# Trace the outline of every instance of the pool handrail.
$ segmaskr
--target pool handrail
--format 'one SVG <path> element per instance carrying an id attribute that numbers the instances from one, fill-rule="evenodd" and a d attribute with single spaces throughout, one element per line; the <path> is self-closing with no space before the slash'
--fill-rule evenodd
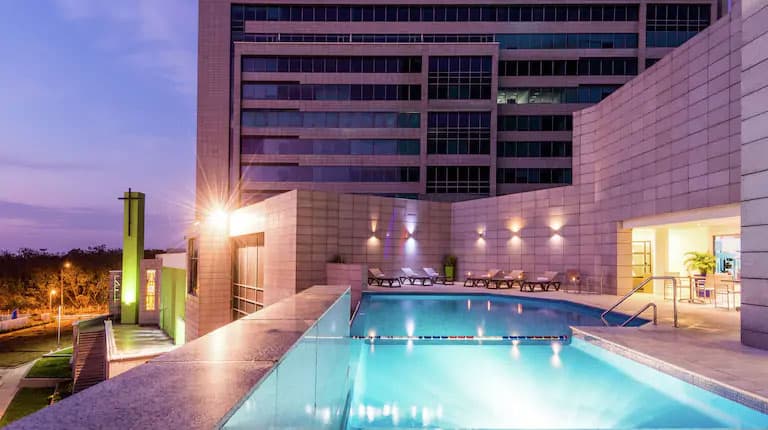
<path id="1" fill-rule="evenodd" d="M 653 280 L 671 280 L 673 285 L 673 319 L 674 327 L 678 327 L 677 294 L 677 279 L 673 276 L 651 276 L 646 278 L 620 299 L 612 306 L 601 314 L 601 319 L 606 326 L 610 325 L 605 316 L 624 302 L 628 298 L 647 284 Z M 620 326 L 624 327 L 630 322 L 650 307 L 653 307 L 653 324 L 657 326 L 657 308 L 654 302 L 650 302 L 624 322 Z"/>

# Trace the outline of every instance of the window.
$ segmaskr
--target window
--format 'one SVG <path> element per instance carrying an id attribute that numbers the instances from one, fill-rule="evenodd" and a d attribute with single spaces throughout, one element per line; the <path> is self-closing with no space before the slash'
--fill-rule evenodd
<path id="1" fill-rule="evenodd" d="M 458 57 L 434 56 L 429 58 L 428 91 L 430 99 L 489 99 L 491 95 L 492 66 L 491 57 L 487 56 L 464 56 Z"/>
<path id="2" fill-rule="evenodd" d="M 498 116 L 498 131 L 568 131 L 572 130 L 572 115 L 508 115 L 508 116 Z"/>
<path id="3" fill-rule="evenodd" d="M 241 166 L 242 177 L 243 181 L 264 182 L 419 182 L 419 167 L 411 167 L 389 166 L 385 167 L 373 166 L 312 166 L 261 164 L 245 164 Z"/>
<path id="4" fill-rule="evenodd" d="M 233 5 L 231 11 L 233 27 L 240 27 L 244 21 L 271 21 L 360 22 L 520 22 L 545 21 L 549 22 L 564 21 L 638 21 L 638 5 L 632 5 L 531 5 L 481 5 L 467 4 L 463 5 L 388 5 L 366 6 L 307 6 L 285 5 L 266 6 L 258 5 Z"/>
<path id="5" fill-rule="evenodd" d="M 512 60 L 499 62 L 499 76 L 582 76 L 605 75 L 634 76 L 638 74 L 638 65 L 636 57 L 588 57 L 571 60 Z"/>
<path id="6" fill-rule="evenodd" d="M 617 85 L 585 85 L 577 87 L 553 87 L 509 88 L 502 88 L 497 91 L 497 104 L 549 104 L 572 103 L 596 103 L 601 101 L 621 86 Z"/>
<path id="7" fill-rule="evenodd" d="M 428 154 L 490 154 L 490 112 L 430 112 L 428 117 L 427 150 Z"/>
<path id="8" fill-rule="evenodd" d="M 546 158 L 553 157 L 572 157 L 572 141 L 499 141 L 497 145 L 497 157 L 542 157 Z"/>
<path id="9" fill-rule="evenodd" d="M 368 57 L 338 56 L 322 56 L 313 57 L 303 56 L 247 56 L 242 58 L 242 72 L 265 72 L 308 73 L 421 73 L 421 57 L 375 56 Z M 351 64 L 357 65 L 353 71 Z"/>
<path id="10" fill-rule="evenodd" d="M 241 122 L 243 127 L 293 127 L 316 128 L 420 128 L 420 113 L 379 112 L 320 112 L 268 110 L 242 110 Z"/>
<path id="11" fill-rule="evenodd" d="M 427 169 L 427 193 L 442 194 L 451 193 L 474 194 L 480 194 L 487 195 L 490 189 L 489 170 L 489 166 L 429 166 Z"/>
<path id="12" fill-rule="evenodd" d="M 495 38 L 501 49 L 625 49 L 638 47 L 638 38 L 636 33 L 535 33 L 529 34 L 516 33 L 512 34 L 496 34 Z"/>
<path id="13" fill-rule="evenodd" d="M 154 311 L 156 308 L 156 270 L 150 269 L 146 271 L 146 279 L 145 302 L 145 311 Z"/>
<path id="14" fill-rule="evenodd" d="M 196 238 L 189 238 L 187 249 L 188 255 L 188 264 L 189 270 L 187 282 L 188 289 L 188 293 L 197 297 L 198 291 L 198 286 L 197 279 L 199 255 L 199 246 Z"/>
<path id="15" fill-rule="evenodd" d="M 382 100 L 421 100 L 421 85 L 371 84 L 312 84 L 245 82 L 242 88 L 242 98 L 246 100 L 339 100 L 343 101 Z"/>
<path id="16" fill-rule="evenodd" d="M 646 45 L 650 47 L 677 47 L 709 26 L 711 6 L 707 4 L 648 4 L 646 26 L 647 34 Z"/>
<path id="17" fill-rule="evenodd" d="M 233 239 L 232 302 L 232 319 L 235 320 L 261 309 L 264 305 L 264 259 L 263 255 L 264 239 L 264 233 L 258 233 L 251 235 L 238 237 Z"/>
<path id="18" fill-rule="evenodd" d="M 497 183 L 504 184 L 568 184 L 572 181 L 571 177 L 572 173 L 570 168 L 497 168 Z"/>
<path id="19" fill-rule="evenodd" d="M 339 155 L 418 155 L 420 151 L 420 141 L 416 139 L 308 139 L 253 136 L 242 136 L 241 141 L 241 154 L 316 154 Z"/>

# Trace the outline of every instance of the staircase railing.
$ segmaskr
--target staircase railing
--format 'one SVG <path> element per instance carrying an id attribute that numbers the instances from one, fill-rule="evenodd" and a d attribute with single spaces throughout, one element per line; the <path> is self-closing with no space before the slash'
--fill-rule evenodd
<path id="1" fill-rule="evenodd" d="M 652 276 L 645 279 L 620 299 L 612 306 L 601 314 L 601 319 L 606 326 L 610 325 L 606 318 L 607 315 L 619 306 L 631 296 L 650 282 L 654 280 L 671 280 L 673 287 L 673 315 L 674 327 L 678 327 L 677 294 L 677 278 L 672 276 Z M 650 302 L 622 323 L 620 326 L 624 327 L 649 308 L 653 308 L 653 324 L 657 326 L 657 307 L 655 303 Z"/>

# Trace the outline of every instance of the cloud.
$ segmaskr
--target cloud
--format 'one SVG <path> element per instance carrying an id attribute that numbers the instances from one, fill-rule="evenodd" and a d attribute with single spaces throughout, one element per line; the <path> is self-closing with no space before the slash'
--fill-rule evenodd
<path id="1" fill-rule="evenodd" d="M 99 27 L 104 33 L 94 39 L 106 41 L 103 46 L 114 54 L 120 56 L 139 69 L 153 73 L 171 83 L 181 94 L 194 95 L 196 90 L 196 46 L 197 2 L 192 0 L 135 0 L 120 2 L 97 0 L 55 0 L 64 19 L 76 21 L 100 21 L 103 25 Z"/>
<path id="2" fill-rule="evenodd" d="M 120 211 L 75 207 L 51 207 L 0 200 L 0 239 L 0 250 L 14 251 L 23 247 L 49 249 L 55 251 L 60 251 L 102 244 L 117 247 L 121 247 L 122 221 Z M 149 213 L 146 219 L 147 248 L 160 248 L 177 247 L 183 243 L 183 224 L 173 221 L 167 216 Z"/>
<path id="3" fill-rule="evenodd" d="M 95 164 L 67 161 L 26 160 L 20 159 L 0 155 L 0 167 L 29 169 L 36 170 L 46 170 L 50 169 L 61 170 L 91 170 L 97 168 Z"/>

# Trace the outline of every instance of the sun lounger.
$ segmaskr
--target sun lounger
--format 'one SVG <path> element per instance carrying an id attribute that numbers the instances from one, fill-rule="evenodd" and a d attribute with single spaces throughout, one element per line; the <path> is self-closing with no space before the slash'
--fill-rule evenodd
<path id="1" fill-rule="evenodd" d="M 560 282 L 555 280 L 559 272 L 547 271 L 531 280 L 524 281 L 521 285 L 521 291 L 525 291 L 526 289 L 530 292 L 533 292 L 537 286 L 541 288 L 542 291 L 548 291 L 550 287 L 553 287 L 557 292 L 560 288 Z"/>
<path id="2" fill-rule="evenodd" d="M 431 285 L 432 281 L 431 277 L 427 275 L 419 274 L 409 267 L 400 268 L 404 275 L 400 279 L 401 285 L 404 280 L 408 280 L 411 285 L 414 285 L 416 281 L 420 281 L 422 285 Z"/>
<path id="3" fill-rule="evenodd" d="M 521 287 L 525 280 L 525 276 L 524 271 L 520 270 L 514 270 L 509 272 L 505 272 L 501 278 L 494 279 L 492 283 L 495 284 L 495 288 L 513 288 L 516 284 Z M 506 285 L 506 287 L 502 286 Z"/>
<path id="4" fill-rule="evenodd" d="M 379 268 L 371 267 L 373 268 L 369 268 L 368 285 L 377 284 L 375 285 L 382 286 L 387 283 L 389 287 L 401 286 L 400 277 L 393 277 L 385 275 Z M 394 284 L 397 283 L 397 285 Z"/>
<path id="5" fill-rule="evenodd" d="M 464 287 L 473 287 L 482 286 L 487 288 L 492 280 L 498 276 L 501 271 L 498 269 L 490 269 L 486 273 L 478 275 L 468 275 L 464 283 Z"/>
<path id="6" fill-rule="evenodd" d="M 424 267 L 423 269 L 426 274 L 430 277 L 433 284 L 441 283 L 445 285 L 453 284 L 453 281 L 448 280 L 447 276 L 439 274 L 440 273 L 436 271 L 430 267 Z"/>

